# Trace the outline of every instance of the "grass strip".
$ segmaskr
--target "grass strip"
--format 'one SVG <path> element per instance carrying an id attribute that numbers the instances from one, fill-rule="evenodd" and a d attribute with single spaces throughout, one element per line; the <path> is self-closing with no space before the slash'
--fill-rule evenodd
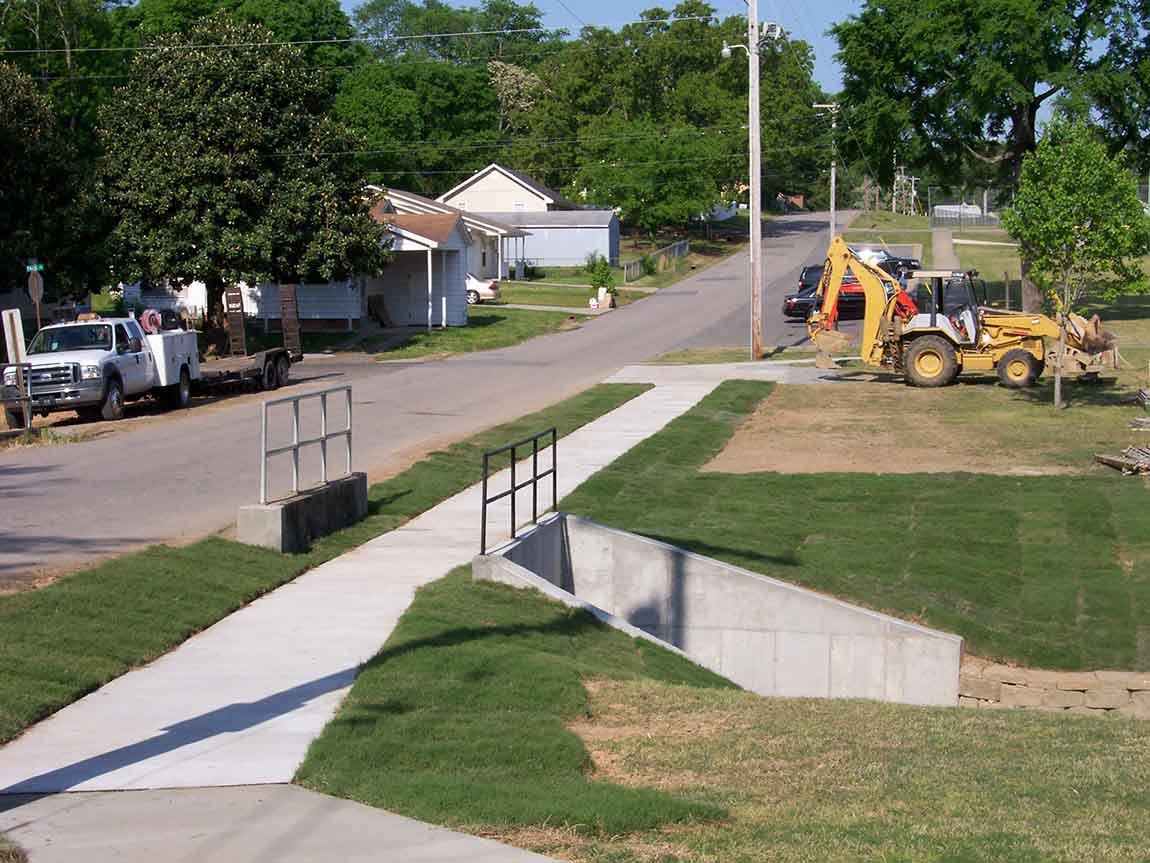
<path id="1" fill-rule="evenodd" d="M 1050 669 L 1150 669 L 1146 616 L 1150 615 L 1150 522 L 1145 517 L 1146 486 L 1114 474 L 1018 477 L 978 474 L 757 473 L 736 475 L 700 471 L 770 390 L 769 383 L 737 381 L 724 383 L 695 407 L 584 483 L 560 504 L 563 509 L 882 611 L 962 635 L 973 654 Z M 875 455 L 878 470 L 883 457 L 900 457 L 896 449 Z"/>
<path id="2" fill-rule="evenodd" d="M 362 669 L 341 711 L 311 747 L 295 781 L 318 791 L 345 797 L 430 822 L 455 826 L 541 824 L 609 834 L 725 815 L 721 807 L 675 798 L 654 790 L 589 780 L 592 764 L 580 740 L 565 725 L 588 713 L 584 676 L 625 680 L 647 679 L 703 687 L 731 686 L 723 679 L 645 641 L 632 639 L 599 623 L 586 612 L 572 610 L 530 591 L 470 581 L 469 567 L 463 567 L 419 591 L 382 651 Z"/>
<path id="3" fill-rule="evenodd" d="M 467 326 L 420 330 L 413 328 L 402 344 L 388 349 L 377 355 L 377 359 L 391 361 L 473 352 L 509 347 L 539 336 L 572 327 L 570 313 L 512 309 L 495 310 L 469 311 Z"/>
<path id="4" fill-rule="evenodd" d="M 431 455 L 399 475 L 369 488 L 369 516 L 355 525 L 317 541 L 307 554 L 286 555 L 214 537 L 179 548 L 156 546 L 61 579 L 40 589 L 0 597 L 0 743 L 11 739 L 28 726 L 136 666 L 148 662 L 266 592 L 298 576 L 302 572 L 399 525 L 481 479 L 481 451 L 553 425 L 564 435 L 607 413 L 649 388 L 643 385 L 599 385 L 551 407 L 494 428 Z"/>

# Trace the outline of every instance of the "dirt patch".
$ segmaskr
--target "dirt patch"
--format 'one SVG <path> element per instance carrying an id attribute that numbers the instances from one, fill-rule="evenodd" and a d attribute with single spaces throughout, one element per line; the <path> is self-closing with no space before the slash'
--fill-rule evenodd
<path id="1" fill-rule="evenodd" d="M 777 472 L 794 474 L 835 472 L 900 474 L 964 472 L 1022 476 L 1083 473 L 1091 468 L 1085 463 L 1081 469 L 1050 463 L 1046 453 L 1021 436 L 1002 441 L 1003 428 L 989 426 L 985 411 L 965 408 L 966 395 L 954 386 L 936 390 L 912 388 L 890 383 L 858 381 L 827 385 L 779 386 L 739 428 L 725 449 L 702 470 L 727 473 Z"/>

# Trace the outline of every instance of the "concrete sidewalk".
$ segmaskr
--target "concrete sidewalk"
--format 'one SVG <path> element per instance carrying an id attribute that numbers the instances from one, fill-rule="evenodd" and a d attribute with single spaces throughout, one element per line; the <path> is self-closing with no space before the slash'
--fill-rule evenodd
<path id="1" fill-rule="evenodd" d="M 11 794 L 245 785 L 290 782 L 308 747 L 336 711 L 359 666 L 379 650 L 421 586 L 470 561 L 479 550 L 480 492 L 478 485 L 451 498 L 403 526 L 317 568 L 233 614 L 146 667 L 124 675 L 39 724 L 0 751 L 0 791 Z M 711 381 L 657 387 L 561 440 L 558 445 L 558 495 L 564 496 L 597 471 L 694 405 L 718 383 Z M 489 537 L 507 536 L 509 516 L 505 501 L 489 511 Z M 531 514 L 528 490 L 519 499 L 520 520 Z M 549 483 L 541 488 L 541 507 L 551 505 Z M 508 480 L 503 474 L 492 480 L 491 489 L 505 488 Z"/>
<path id="2" fill-rule="evenodd" d="M 290 785 L 232 788 L 61 795 L 38 798 L 0 797 L 0 830 L 22 845 L 34 863 L 278 863 L 365 863 L 384 860 L 417 863 L 546 863 L 547 858 L 489 840 L 429 825 L 350 801 L 330 797 Z"/>

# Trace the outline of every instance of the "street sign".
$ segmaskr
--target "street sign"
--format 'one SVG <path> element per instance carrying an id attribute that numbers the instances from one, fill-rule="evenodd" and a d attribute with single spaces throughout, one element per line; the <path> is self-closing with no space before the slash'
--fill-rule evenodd
<path id="1" fill-rule="evenodd" d="M 29 273 L 40 272 L 44 272 L 44 264 L 36 259 L 29 259 L 26 265 L 26 271 Z"/>
<path id="2" fill-rule="evenodd" d="M 22 319 L 19 309 L 3 310 L 2 317 L 4 336 L 7 347 L 8 363 L 19 365 L 26 363 L 26 358 Z"/>
<path id="3" fill-rule="evenodd" d="M 42 301 L 44 283 L 43 278 L 39 271 L 31 271 L 28 276 L 28 293 L 33 302 L 38 305 Z"/>

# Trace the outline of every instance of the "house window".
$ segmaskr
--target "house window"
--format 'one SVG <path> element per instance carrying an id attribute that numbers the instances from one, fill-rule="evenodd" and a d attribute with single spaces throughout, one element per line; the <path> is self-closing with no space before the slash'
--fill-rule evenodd
<path id="1" fill-rule="evenodd" d="M 525 203 L 521 201 L 514 201 L 513 204 L 513 209 L 516 211 L 525 211 L 526 207 Z"/>

